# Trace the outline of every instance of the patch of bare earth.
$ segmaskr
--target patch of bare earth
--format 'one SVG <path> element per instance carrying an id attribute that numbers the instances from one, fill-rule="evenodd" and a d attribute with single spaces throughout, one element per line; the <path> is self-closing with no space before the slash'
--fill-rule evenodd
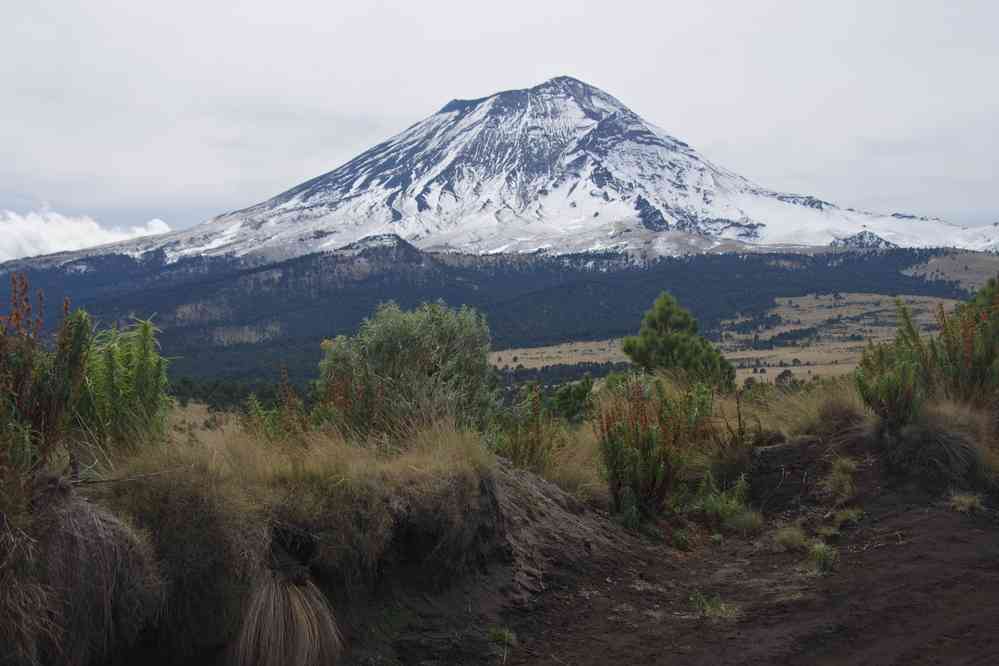
<path id="1" fill-rule="evenodd" d="M 508 664 L 993 664 L 999 653 L 999 552 L 999 521 L 994 514 L 961 515 L 941 505 L 909 504 L 899 496 L 883 496 L 872 502 L 862 523 L 841 536 L 837 569 L 828 575 L 818 575 L 798 552 L 778 552 L 765 541 L 727 538 L 719 545 L 704 537 L 689 555 L 661 545 L 645 543 L 627 555 L 595 553 L 591 567 L 579 575 L 552 579 L 534 611 L 510 619 L 520 641 Z M 707 618 L 690 601 L 695 593 L 722 601 L 731 617 Z"/>

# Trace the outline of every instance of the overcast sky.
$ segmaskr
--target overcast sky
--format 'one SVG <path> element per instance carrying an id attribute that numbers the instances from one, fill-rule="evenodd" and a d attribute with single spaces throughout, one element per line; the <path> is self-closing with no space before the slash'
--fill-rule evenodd
<path id="1" fill-rule="evenodd" d="M 162 227 L 180 228 L 259 201 L 324 172 L 435 111 L 452 98 L 475 98 L 505 89 L 528 87 L 562 73 L 595 84 L 721 165 L 770 188 L 816 195 L 844 206 L 935 215 L 970 225 L 999 221 L 999 37 L 999 3 L 991 1 L 822 1 L 640 2 L 505 0 L 501 2 L 273 0 L 140 2 L 103 0 L 14 2 L 0 7 L 0 234 L 34 223 L 52 230 L 40 234 L 60 244 L 66 219 L 128 235 Z"/>

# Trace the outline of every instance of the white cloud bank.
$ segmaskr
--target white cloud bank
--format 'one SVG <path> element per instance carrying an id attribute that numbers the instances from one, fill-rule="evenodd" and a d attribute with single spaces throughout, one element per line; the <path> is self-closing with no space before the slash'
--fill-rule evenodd
<path id="1" fill-rule="evenodd" d="M 40 211 L 21 214 L 3 209 L 0 213 L 0 261 L 85 248 L 170 231 L 170 227 L 161 219 L 152 219 L 144 225 L 121 229 L 105 227 L 89 216 L 68 216 L 52 211 Z"/>

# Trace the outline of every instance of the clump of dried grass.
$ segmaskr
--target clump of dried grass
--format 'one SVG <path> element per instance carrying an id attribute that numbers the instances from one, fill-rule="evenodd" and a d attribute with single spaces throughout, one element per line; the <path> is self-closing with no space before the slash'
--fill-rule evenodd
<path id="1" fill-rule="evenodd" d="M 162 599 L 160 578 L 155 559 L 144 535 L 119 518 L 74 493 L 62 480 L 54 477 L 43 481 L 34 499 L 37 508 L 31 526 L 31 534 L 20 533 L 16 550 L 4 548 L 5 558 L 0 568 L 0 663 L 35 665 L 54 663 L 77 666 L 105 662 L 134 644 L 142 631 L 160 610 Z M 4 546 L 13 545 L 14 534 L 6 534 Z"/>
<path id="2" fill-rule="evenodd" d="M 851 437 L 858 429 L 862 429 L 869 418 L 867 411 L 854 383 L 847 377 L 825 380 L 801 389 L 774 391 L 772 395 L 752 406 L 753 417 L 763 429 L 782 432 L 789 436 L 808 435 L 819 437 L 831 445 L 839 444 Z"/>
<path id="3" fill-rule="evenodd" d="M 145 536 L 116 516 L 78 496 L 70 494 L 64 502 L 55 502 L 41 518 L 44 525 L 40 540 L 45 583 L 57 594 L 57 606 L 53 611 L 62 632 L 62 641 L 47 650 L 50 663 L 80 666 L 100 662 L 134 643 L 142 630 L 159 612 L 162 600 L 161 580 L 154 555 Z"/>
<path id="4" fill-rule="evenodd" d="M 554 452 L 551 467 L 542 475 L 579 501 L 607 510 L 611 504 L 606 477 L 603 473 L 600 447 L 596 432 L 589 423 L 570 430 L 567 443 Z"/>
<path id="5" fill-rule="evenodd" d="M 246 607 L 239 636 L 232 651 L 232 664 L 240 666 L 330 666 L 336 664 L 342 651 L 342 641 L 332 609 L 324 596 L 311 580 L 295 581 L 275 570 L 262 576 Z"/>

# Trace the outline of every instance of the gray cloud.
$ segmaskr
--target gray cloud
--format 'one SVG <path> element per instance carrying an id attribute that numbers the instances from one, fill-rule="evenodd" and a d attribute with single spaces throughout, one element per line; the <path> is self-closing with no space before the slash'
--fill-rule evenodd
<path id="1" fill-rule="evenodd" d="M 771 188 L 810 193 L 846 206 L 927 213 L 970 224 L 999 221 L 995 169 L 999 145 L 999 87 L 990 84 L 999 62 L 993 27 L 999 19 L 999 6 L 983 0 L 953 3 L 906 0 L 871 2 L 616 2 L 508 0 L 502 3 L 418 2 L 210 2 L 182 0 L 155 6 L 121 0 L 67 0 L 59 3 L 4 3 L 0 16 L 0 209 L 37 210 L 45 201 L 68 216 L 90 215 L 112 226 L 132 226 L 158 216 L 177 228 L 259 201 L 337 165 L 458 97 L 477 97 L 567 73 L 600 86 L 650 120 L 704 151 L 711 159 Z"/>

